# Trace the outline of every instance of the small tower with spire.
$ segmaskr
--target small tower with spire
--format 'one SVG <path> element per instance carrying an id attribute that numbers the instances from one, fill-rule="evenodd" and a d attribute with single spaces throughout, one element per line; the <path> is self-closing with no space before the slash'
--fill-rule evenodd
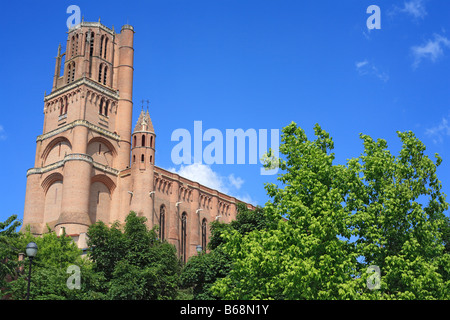
<path id="1" fill-rule="evenodd" d="M 139 163 L 139 168 L 144 169 L 148 167 L 148 165 L 154 165 L 155 149 L 155 137 L 156 137 L 151 119 L 149 114 L 148 107 L 145 113 L 143 106 L 141 112 L 132 134 L 132 164 L 136 164 Z"/>
<path id="2" fill-rule="evenodd" d="M 152 199 L 149 195 L 152 190 L 153 192 L 153 181 L 155 157 L 155 137 L 156 137 L 148 109 L 145 113 L 143 106 L 141 112 L 132 134 L 131 164 L 131 168 L 133 179 L 133 196 L 131 202 L 131 209 L 137 213 L 146 216 L 150 221 L 151 215 Z M 142 206 L 142 203 L 148 203 L 148 206 Z M 148 208 L 148 212 L 144 212 L 147 210 L 146 207 Z"/>

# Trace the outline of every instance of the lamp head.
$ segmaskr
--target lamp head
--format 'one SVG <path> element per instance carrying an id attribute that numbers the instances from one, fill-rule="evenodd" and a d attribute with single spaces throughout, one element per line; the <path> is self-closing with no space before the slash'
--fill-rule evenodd
<path id="1" fill-rule="evenodd" d="M 30 242 L 29 244 L 28 242 L 26 249 L 26 253 L 29 258 L 34 258 L 36 256 L 38 249 L 38 247 L 36 243 L 34 242 Z"/>

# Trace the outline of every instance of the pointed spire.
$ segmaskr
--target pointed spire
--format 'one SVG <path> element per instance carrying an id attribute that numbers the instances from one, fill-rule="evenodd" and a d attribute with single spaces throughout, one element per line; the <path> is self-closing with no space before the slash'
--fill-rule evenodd
<path id="1" fill-rule="evenodd" d="M 144 131 L 154 133 L 154 129 L 153 126 L 148 110 L 145 113 L 142 105 L 142 109 L 139 117 L 133 132 Z"/>
<path id="2" fill-rule="evenodd" d="M 58 50 L 58 58 L 61 54 L 61 43 L 59 43 Z"/>

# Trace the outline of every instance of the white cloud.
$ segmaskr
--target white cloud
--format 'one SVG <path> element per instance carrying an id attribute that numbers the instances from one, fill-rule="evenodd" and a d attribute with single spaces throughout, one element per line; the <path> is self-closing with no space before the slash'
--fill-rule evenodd
<path id="1" fill-rule="evenodd" d="M 374 76 L 378 78 L 384 82 L 386 82 L 389 80 L 389 76 L 387 72 L 381 71 L 373 64 L 366 60 L 362 60 L 364 61 L 359 61 L 355 62 L 355 65 L 356 69 L 361 76 L 366 75 L 370 75 Z"/>
<path id="2" fill-rule="evenodd" d="M 358 70 L 362 68 L 363 67 L 368 64 L 368 61 L 367 60 L 363 60 L 365 61 L 357 62 L 355 64 Z"/>
<path id="3" fill-rule="evenodd" d="M 228 176 L 228 179 L 231 185 L 233 185 L 236 189 L 240 189 L 240 188 L 244 182 L 244 180 L 239 177 L 234 177 L 234 174 L 232 174 Z"/>
<path id="4" fill-rule="evenodd" d="M 443 117 L 440 123 L 436 126 L 430 128 L 426 130 L 425 134 L 431 138 L 435 144 L 444 142 L 443 141 L 445 136 L 450 136 L 450 128 L 449 121 L 444 117 Z"/>
<path id="5" fill-rule="evenodd" d="M 0 140 L 6 140 L 6 136 L 7 137 L 5 133 L 5 131 L 2 125 L 0 125 Z"/>
<path id="6" fill-rule="evenodd" d="M 178 171 L 174 168 L 169 169 L 169 171 L 179 174 L 181 176 L 199 183 L 216 190 L 223 192 L 227 192 L 228 190 L 223 182 L 223 178 L 211 169 L 210 166 L 199 163 L 195 163 L 190 165 L 185 166 L 181 165 Z"/>
<path id="7" fill-rule="evenodd" d="M 440 57 L 443 56 L 445 47 L 450 48 L 450 40 L 442 35 L 435 34 L 433 39 L 428 40 L 426 43 L 420 46 L 412 46 L 411 50 L 414 57 L 413 68 L 417 68 L 420 63 L 425 59 L 428 59 L 434 62 Z"/>
<path id="8" fill-rule="evenodd" d="M 176 173 L 183 177 L 193 181 L 195 181 L 203 185 L 234 197 L 242 201 L 256 205 L 256 203 L 248 194 L 240 195 L 236 193 L 244 183 L 243 179 L 232 174 L 228 176 L 223 176 L 212 170 L 210 166 L 200 163 L 194 163 L 187 166 L 181 165 L 179 169 L 171 168 L 167 170 Z"/>
<path id="9" fill-rule="evenodd" d="M 418 18 L 419 18 L 423 19 L 427 14 L 426 9 L 425 11 L 424 1 L 422 0 L 410 0 L 412 1 L 408 1 L 404 2 L 404 7 L 399 10 L 402 12 L 408 14 L 412 16 L 417 19 Z"/>

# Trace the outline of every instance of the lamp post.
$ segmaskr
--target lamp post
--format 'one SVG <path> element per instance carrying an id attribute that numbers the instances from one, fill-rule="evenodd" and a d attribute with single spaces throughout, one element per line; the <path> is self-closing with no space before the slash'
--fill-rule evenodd
<path id="1" fill-rule="evenodd" d="M 201 245 L 197 245 L 196 248 L 196 252 L 197 250 L 198 255 L 200 255 L 202 251 L 202 246 Z"/>
<path id="2" fill-rule="evenodd" d="M 26 248 L 26 253 L 29 258 L 30 262 L 29 271 L 28 281 L 27 294 L 27 300 L 29 300 L 30 292 L 31 273 L 31 271 L 32 261 L 35 256 L 37 252 L 38 248 L 37 244 L 33 242 L 29 242 Z"/>

